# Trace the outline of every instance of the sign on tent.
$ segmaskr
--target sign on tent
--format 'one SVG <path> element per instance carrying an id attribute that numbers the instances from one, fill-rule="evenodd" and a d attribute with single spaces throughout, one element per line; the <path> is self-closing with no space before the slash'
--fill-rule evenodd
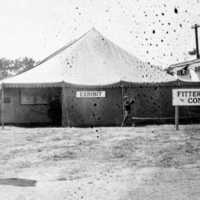
<path id="1" fill-rule="evenodd" d="M 196 106 L 200 105 L 200 89 L 173 89 L 173 106 Z"/>

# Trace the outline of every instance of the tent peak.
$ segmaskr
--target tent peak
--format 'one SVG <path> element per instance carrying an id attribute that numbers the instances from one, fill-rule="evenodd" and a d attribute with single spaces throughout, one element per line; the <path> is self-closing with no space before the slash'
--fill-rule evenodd
<path id="1" fill-rule="evenodd" d="M 103 38 L 103 36 L 98 30 L 93 27 L 87 32 L 87 33 L 83 35 L 84 37 L 84 35 L 97 34 L 102 36 Z"/>
<path id="2" fill-rule="evenodd" d="M 88 32 L 93 31 L 98 32 L 93 26 Z"/>
<path id="3" fill-rule="evenodd" d="M 37 63 L 35 67 L 45 62 L 55 56 L 69 47 L 78 41 L 82 38 L 83 38 L 88 35 L 90 35 L 90 33 L 93 34 L 97 34 L 102 36 L 103 35 L 99 32 L 93 27 L 92 29 L 91 29 L 87 32 L 81 36 L 77 39 L 75 39 L 73 40 L 63 47 L 49 56 L 43 60 L 41 62 Z"/>

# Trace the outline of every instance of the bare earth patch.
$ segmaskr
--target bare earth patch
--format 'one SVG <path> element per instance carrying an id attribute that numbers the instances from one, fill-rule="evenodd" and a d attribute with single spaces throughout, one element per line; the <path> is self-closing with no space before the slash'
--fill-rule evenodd
<path id="1" fill-rule="evenodd" d="M 200 125 L 181 125 L 178 132 L 173 125 L 161 125 L 159 126 L 129 127 L 123 128 L 24 128 L 6 126 L 4 130 L 0 130 L 0 199 L 5 200 L 62 200 L 81 199 L 94 200 L 98 199 L 105 200 L 173 200 L 193 200 L 200 199 Z"/>

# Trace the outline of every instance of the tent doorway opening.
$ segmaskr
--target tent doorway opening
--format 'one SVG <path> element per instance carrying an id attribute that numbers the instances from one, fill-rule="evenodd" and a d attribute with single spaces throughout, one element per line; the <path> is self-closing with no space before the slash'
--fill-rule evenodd
<path id="1" fill-rule="evenodd" d="M 62 101 L 61 94 L 59 91 L 59 93 L 55 95 L 55 94 L 51 97 L 51 101 L 49 103 L 48 115 L 50 122 L 50 126 L 54 126 L 58 127 L 62 126 Z"/>
<path id="2" fill-rule="evenodd" d="M 62 101 L 60 95 L 55 95 L 50 102 L 49 106 L 48 115 L 50 119 L 50 124 L 51 126 L 55 126 L 58 127 L 62 125 Z"/>

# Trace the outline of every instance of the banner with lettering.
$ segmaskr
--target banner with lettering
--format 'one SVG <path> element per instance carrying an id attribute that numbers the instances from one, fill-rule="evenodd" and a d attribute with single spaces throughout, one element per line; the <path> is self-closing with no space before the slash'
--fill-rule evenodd
<path id="1" fill-rule="evenodd" d="M 102 98 L 106 97 L 106 92 L 104 91 L 77 91 L 76 93 L 76 97 L 79 98 Z"/>

